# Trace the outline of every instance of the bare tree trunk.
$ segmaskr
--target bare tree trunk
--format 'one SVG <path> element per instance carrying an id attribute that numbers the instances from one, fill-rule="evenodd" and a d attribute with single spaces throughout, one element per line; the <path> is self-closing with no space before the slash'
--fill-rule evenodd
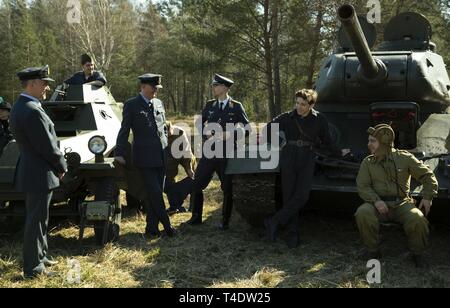
<path id="1" fill-rule="evenodd" d="M 322 1 L 319 1 L 317 5 L 317 13 L 316 22 L 312 39 L 312 46 L 309 65 L 308 68 L 308 73 L 306 85 L 307 88 L 312 88 L 314 84 L 314 77 L 315 69 L 317 64 L 317 60 L 319 48 L 321 41 L 321 31 L 323 24 L 324 10 Z"/>
<path id="2" fill-rule="evenodd" d="M 169 96 L 172 103 L 173 108 L 173 112 L 176 113 L 178 112 L 177 103 L 177 102 L 173 93 L 173 91 L 169 91 Z"/>
<path id="3" fill-rule="evenodd" d="M 400 14 L 402 9 L 404 5 L 404 0 L 399 0 L 397 4 L 396 11 L 396 15 L 399 15 Z"/>
<path id="4" fill-rule="evenodd" d="M 270 17 L 269 19 L 270 11 L 270 0 L 264 0 L 264 8 L 263 25 L 265 26 L 264 31 L 264 54 L 265 66 L 266 84 L 267 82 L 268 105 L 270 114 L 270 118 L 274 118 L 276 115 L 276 111 L 274 99 L 273 78 L 272 48 L 271 44 L 271 40 Z"/>
<path id="5" fill-rule="evenodd" d="M 272 10 L 272 21 L 273 53 L 274 64 L 273 66 L 274 74 L 274 109 L 275 115 L 281 114 L 281 101 L 282 103 L 281 94 L 282 96 L 281 89 L 280 64 L 281 60 L 280 58 L 279 45 L 279 38 L 280 20 L 279 15 L 280 17 L 280 0 L 274 0 Z"/>
<path id="6" fill-rule="evenodd" d="M 182 103 L 182 107 L 181 111 L 183 115 L 186 115 L 188 112 L 188 101 L 187 84 L 187 79 L 185 73 L 183 76 L 183 94 Z"/>

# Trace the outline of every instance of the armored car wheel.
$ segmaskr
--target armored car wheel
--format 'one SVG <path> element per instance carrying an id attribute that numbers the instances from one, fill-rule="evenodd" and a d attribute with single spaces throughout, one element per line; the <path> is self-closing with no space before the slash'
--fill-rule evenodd
<path id="1" fill-rule="evenodd" d="M 111 205 L 110 209 L 109 218 L 110 219 L 101 221 L 95 222 L 94 229 L 96 242 L 100 245 L 103 246 L 108 243 L 117 241 L 119 239 L 120 231 L 121 213 L 121 209 L 120 192 L 118 188 L 114 178 L 105 178 L 100 180 L 97 186 L 95 193 L 95 201 L 107 201 Z"/>

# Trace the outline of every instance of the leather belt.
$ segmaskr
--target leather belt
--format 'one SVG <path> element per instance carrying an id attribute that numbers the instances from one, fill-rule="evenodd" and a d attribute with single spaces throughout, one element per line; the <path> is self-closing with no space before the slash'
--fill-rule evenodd
<path id="1" fill-rule="evenodd" d="M 389 196 L 385 196 L 387 197 L 380 197 L 382 201 L 389 202 L 399 202 L 403 200 L 404 200 L 404 198 Z"/>

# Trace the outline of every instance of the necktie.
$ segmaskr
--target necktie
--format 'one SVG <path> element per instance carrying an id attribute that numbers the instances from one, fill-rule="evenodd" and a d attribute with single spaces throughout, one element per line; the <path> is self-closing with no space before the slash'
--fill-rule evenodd
<path id="1" fill-rule="evenodd" d="M 153 101 L 150 101 L 149 104 L 150 109 L 152 113 L 154 112 L 154 108 Z"/>
<path id="2" fill-rule="evenodd" d="M 220 111 L 223 111 L 224 109 L 224 107 L 225 103 L 223 102 L 221 102 L 220 105 Z"/>

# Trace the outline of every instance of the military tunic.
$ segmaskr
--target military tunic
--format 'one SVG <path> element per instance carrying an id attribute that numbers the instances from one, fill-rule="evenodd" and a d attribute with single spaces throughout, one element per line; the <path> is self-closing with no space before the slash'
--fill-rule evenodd
<path id="1" fill-rule="evenodd" d="M 214 173 L 218 174 L 221 184 L 221 188 L 224 193 L 223 214 L 223 225 L 228 226 L 232 211 L 232 177 L 225 174 L 227 163 L 226 154 L 224 150 L 221 158 L 210 158 L 202 157 L 197 168 L 194 184 L 193 218 L 201 220 L 203 209 L 203 197 L 202 192 L 209 184 L 213 177 Z M 225 133 L 226 124 L 231 123 L 235 125 L 239 123 L 245 125 L 249 124 L 249 120 L 245 111 L 241 103 L 229 98 L 227 105 L 221 110 L 220 102 L 217 100 L 208 101 L 202 113 L 202 127 L 204 131 L 207 124 L 215 123 L 220 124 Z M 227 148 L 224 141 L 224 149 Z"/>
<path id="2" fill-rule="evenodd" d="M 415 205 L 415 201 L 410 196 L 410 185 L 412 177 L 423 184 L 422 194 L 424 199 L 431 200 L 437 194 L 438 184 L 435 175 L 429 168 L 419 161 L 409 152 L 400 150 L 393 150 L 391 155 L 381 161 L 377 161 L 373 155 L 365 159 L 362 164 L 357 179 L 357 187 L 360 196 L 366 203 L 359 208 L 355 214 L 357 223 L 363 242 L 370 251 L 377 251 L 379 247 L 379 226 L 381 220 L 391 220 L 402 224 L 409 240 L 410 250 L 417 255 L 423 253 L 427 244 L 429 233 L 428 222 L 421 211 Z M 377 201 L 384 201 L 390 209 L 387 217 L 382 217 L 374 206 Z"/>
<path id="3" fill-rule="evenodd" d="M 163 104 L 160 100 L 155 98 L 150 101 L 141 94 L 127 101 L 124 105 L 122 126 L 117 139 L 116 156 L 126 157 L 130 131 L 133 132 L 134 139 L 132 147 L 132 158 L 134 166 L 138 169 L 147 193 L 146 203 L 147 211 L 147 222 L 146 233 L 153 234 L 159 234 L 158 226 L 160 221 L 168 233 L 172 229 L 169 218 L 166 212 L 163 196 L 165 172 L 165 150 L 167 146 L 167 131 L 165 114 L 165 110 Z"/>
<path id="4" fill-rule="evenodd" d="M 67 164 L 57 144 L 57 138 L 52 120 L 47 115 L 38 100 L 22 93 L 17 100 L 11 112 L 11 127 L 20 149 L 20 158 L 16 168 L 15 185 L 16 190 L 26 194 L 26 220 L 24 234 L 23 254 L 24 258 L 24 274 L 29 277 L 45 271 L 45 261 L 47 257 L 48 246 L 47 239 L 47 232 L 49 216 L 49 208 L 54 189 L 61 185 L 58 176 L 67 170 Z"/>

